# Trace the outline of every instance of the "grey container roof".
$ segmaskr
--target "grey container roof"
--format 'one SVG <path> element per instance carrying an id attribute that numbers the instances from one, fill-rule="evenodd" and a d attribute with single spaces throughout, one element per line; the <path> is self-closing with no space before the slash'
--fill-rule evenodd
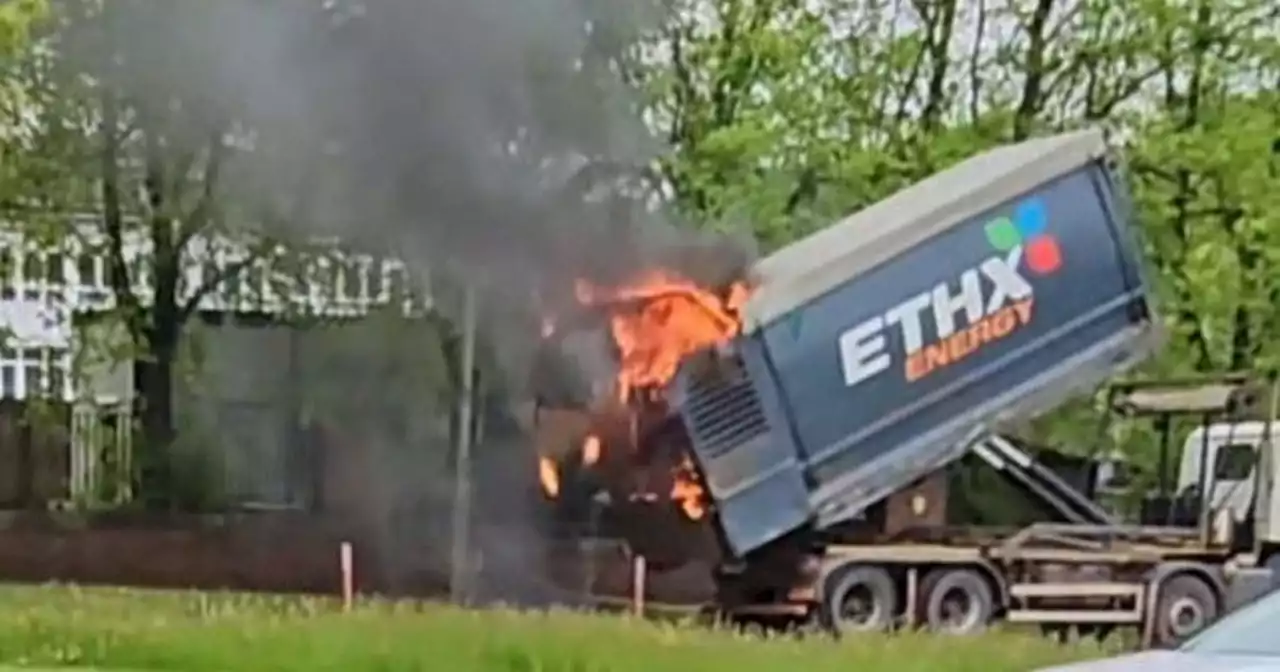
<path id="1" fill-rule="evenodd" d="M 1107 146 L 1101 129 L 1093 128 L 1006 145 L 975 156 L 892 195 L 816 233 L 791 244 L 757 262 L 752 271 L 758 287 L 744 308 L 744 330 L 749 334 L 908 249 L 983 212 L 1107 155 Z"/>

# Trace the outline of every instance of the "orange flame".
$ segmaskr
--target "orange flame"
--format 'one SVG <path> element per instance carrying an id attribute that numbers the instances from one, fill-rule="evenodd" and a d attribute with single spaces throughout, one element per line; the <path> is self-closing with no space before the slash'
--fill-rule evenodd
<path id="1" fill-rule="evenodd" d="M 701 519 L 707 512 L 704 489 L 698 478 L 696 470 L 690 458 L 686 455 L 681 465 L 676 471 L 670 495 L 671 499 L 678 502 L 685 515 L 692 520 L 696 521 Z"/>
<path id="2" fill-rule="evenodd" d="M 617 398 L 624 403 L 638 399 L 642 393 L 651 396 L 661 394 L 687 357 L 706 348 L 725 344 L 740 333 L 741 325 L 740 310 L 750 293 L 745 283 L 735 283 L 723 297 L 671 273 L 654 271 L 643 276 L 636 282 L 616 288 L 602 288 L 585 281 L 579 281 L 575 288 L 577 299 L 587 306 L 607 306 L 610 310 L 610 331 L 619 352 L 620 365 L 616 383 Z M 692 460 L 687 454 L 675 472 L 670 498 L 678 503 L 686 516 L 693 520 L 700 520 L 707 512 L 706 493 Z M 599 459 L 600 441 L 592 435 L 583 446 L 583 464 L 593 464 Z"/>
<path id="3" fill-rule="evenodd" d="M 705 348 L 727 342 L 739 333 L 741 324 L 737 311 L 748 292 L 745 285 L 735 285 L 724 299 L 688 281 L 668 273 L 655 270 L 629 286 L 605 290 L 580 280 L 576 288 L 577 299 L 587 305 L 612 304 L 616 307 L 610 323 L 613 338 L 620 352 L 620 371 L 617 382 L 618 396 L 624 402 L 630 400 L 638 389 L 660 389 L 673 378 L 686 357 Z"/>
<path id="4" fill-rule="evenodd" d="M 584 466 L 593 466 L 599 461 L 601 454 L 601 441 L 596 435 L 590 435 L 584 442 L 582 448 L 582 462 Z"/>
<path id="5" fill-rule="evenodd" d="M 554 498 L 558 496 L 560 489 L 559 473 L 556 464 L 549 458 L 545 456 L 539 458 L 539 479 L 544 492 L 550 497 Z"/>

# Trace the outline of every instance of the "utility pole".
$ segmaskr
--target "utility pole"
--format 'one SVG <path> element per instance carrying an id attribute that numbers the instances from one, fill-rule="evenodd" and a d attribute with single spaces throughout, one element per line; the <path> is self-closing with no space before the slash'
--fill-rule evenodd
<path id="1" fill-rule="evenodd" d="M 471 487 L 471 452 L 473 420 L 475 354 L 477 321 L 476 296 L 474 287 L 469 284 L 465 287 L 463 311 L 460 397 L 458 403 L 458 429 L 456 437 L 455 480 L 452 527 L 451 598 L 456 603 L 464 603 L 470 600 L 471 555 L 470 551 Z"/>

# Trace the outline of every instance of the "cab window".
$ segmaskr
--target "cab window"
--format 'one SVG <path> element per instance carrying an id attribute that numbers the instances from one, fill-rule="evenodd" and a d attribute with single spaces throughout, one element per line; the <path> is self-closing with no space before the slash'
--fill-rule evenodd
<path id="1" fill-rule="evenodd" d="M 1221 446 L 1217 451 L 1214 469 L 1214 480 L 1238 481 L 1247 479 L 1251 473 L 1255 458 L 1255 447 L 1251 444 L 1227 444 Z"/>

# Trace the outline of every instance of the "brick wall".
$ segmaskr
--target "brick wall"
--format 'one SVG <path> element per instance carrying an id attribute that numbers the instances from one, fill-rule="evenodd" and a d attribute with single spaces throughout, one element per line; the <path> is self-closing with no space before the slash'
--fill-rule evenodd
<path id="1" fill-rule="evenodd" d="M 154 587 L 338 593 L 338 544 L 348 536 L 335 521 L 289 513 L 266 513 L 229 517 L 197 516 L 116 516 L 92 521 L 53 514 L 13 512 L 0 516 L 0 577 L 11 581 L 34 582 L 58 581 Z M 371 590 L 383 583 L 376 561 L 376 549 L 356 539 L 358 583 Z"/>

